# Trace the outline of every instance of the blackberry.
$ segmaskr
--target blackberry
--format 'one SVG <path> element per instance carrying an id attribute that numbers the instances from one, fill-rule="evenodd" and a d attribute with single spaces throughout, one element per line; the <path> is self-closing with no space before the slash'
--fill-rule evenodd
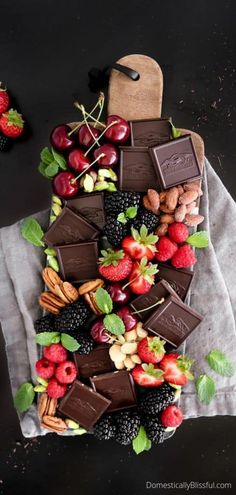
<path id="1" fill-rule="evenodd" d="M 78 329 L 84 325 L 90 315 L 90 312 L 88 308 L 84 303 L 84 302 L 80 300 L 76 302 L 69 305 L 62 309 L 59 315 L 55 317 L 55 330 L 59 332 L 67 333 L 71 335 L 74 330 Z"/>
<path id="2" fill-rule="evenodd" d="M 36 333 L 47 332 L 55 331 L 54 330 L 54 321 L 55 319 L 53 315 L 52 314 L 48 314 L 50 315 L 47 315 L 38 319 L 34 322 L 34 326 Z"/>
<path id="3" fill-rule="evenodd" d="M 117 442 L 123 445 L 127 445 L 131 443 L 133 439 L 137 436 L 141 423 L 141 418 L 137 411 L 123 411 L 116 414 L 115 419 L 117 431 L 115 438 Z"/>
<path id="4" fill-rule="evenodd" d="M 142 396 L 139 403 L 140 410 L 148 415 L 155 415 L 172 403 L 175 397 L 175 392 L 173 388 L 169 384 L 165 383 L 154 390 L 149 391 Z"/>
<path id="5" fill-rule="evenodd" d="M 4 135 L 0 133 L 0 151 L 7 151 L 9 149 L 10 143 L 10 139 L 6 136 L 4 136 Z"/>
<path id="6" fill-rule="evenodd" d="M 116 427 L 114 423 L 114 416 L 110 415 L 105 415 L 107 416 L 102 417 L 96 424 L 94 428 L 94 436 L 99 440 L 107 440 L 114 437 L 116 433 Z"/>
<path id="7" fill-rule="evenodd" d="M 125 225 L 117 220 L 117 216 L 115 215 L 108 215 L 106 219 L 106 224 L 103 230 L 103 233 L 107 238 L 110 244 L 114 247 L 118 247 L 123 239 L 124 238 L 128 235 L 130 230 L 130 225 L 128 221 Z"/>
<path id="8" fill-rule="evenodd" d="M 135 206 L 139 207 L 140 203 L 141 196 L 140 193 L 136 192 L 126 192 L 116 191 L 118 192 L 111 193 L 107 193 L 105 196 L 105 211 L 108 213 L 114 214 L 116 213 L 125 212 L 129 207 L 134 206 L 135 208 Z"/>
<path id="9" fill-rule="evenodd" d="M 153 443 L 158 444 L 162 443 L 164 441 L 164 437 L 165 429 L 161 423 L 159 418 L 146 417 L 146 418 L 143 423 L 144 423 L 145 429 L 148 437 Z"/>
<path id="10" fill-rule="evenodd" d="M 140 208 L 137 215 L 134 220 L 133 223 L 133 227 L 139 231 L 141 227 L 143 224 L 147 227 L 148 231 L 148 232 L 152 232 L 158 226 L 159 222 L 159 217 L 151 212 L 143 208 Z"/>
<path id="11" fill-rule="evenodd" d="M 74 331 L 72 336 L 75 338 L 80 345 L 80 346 L 77 352 L 82 355 L 89 354 L 93 349 L 95 345 L 95 343 L 91 336 L 89 334 L 80 331 L 76 333 L 76 331 Z"/>

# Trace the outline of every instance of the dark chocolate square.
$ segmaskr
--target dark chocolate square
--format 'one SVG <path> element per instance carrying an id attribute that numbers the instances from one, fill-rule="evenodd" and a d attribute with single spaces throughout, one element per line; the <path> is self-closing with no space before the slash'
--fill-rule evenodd
<path id="1" fill-rule="evenodd" d="M 166 300 L 151 316 L 144 324 L 144 328 L 148 331 L 164 339 L 174 347 L 177 348 L 185 341 L 188 336 L 202 321 L 203 317 L 191 308 L 175 297 L 169 296 Z"/>
<path id="2" fill-rule="evenodd" d="M 93 388 L 104 396 L 111 401 L 107 411 L 111 412 L 136 406 L 137 402 L 134 384 L 132 377 L 128 371 L 124 371 L 122 370 L 104 374 L 90 378 Z"/>
<path id="3" fill-rule="evenodd" d="M 104 198 L 104 194 L 101 192 L 94 193 L 84 194 L 73 199 L 67 200 L 66 204 L 71 208 L 77 211 L 85 218 L 90 222 L 97 227 L 102 230 L 105 224 Z"/>
<path id="4" fill-rule="evenodd" d="M 78 352 L 74 352 L 74 358 L 75 362 L 79 375 L 79 377 L 83 378 L 87 378 L 114 370 L 114 364 L 109 355 L 109 345 L 100 345 L 92 350 L 89 354 L 83 355 Z"/>
<path id="5" fill-rule="evenodd" d="M 134 311 L 138 313 L 140 320 L 144 322 L 148 320 L 155 310 L 161 306 L 157 305 L 147 310 L 144 309 L 154 305 L 163 298 L 165 299 L 171 295 L 175 297 L 179 298 L 178 294 L 173 290 L 169 283 L 164 280 L 160 280 L 157 284 L 153 285 L 149 292 L 141 295 L 134 299 L 130 304 Z"/>
<path id="6" fill-rule="evenodd" d="M 80 283 L 99 277 L 98 264 L 98 245 L 96 241 L 92 241 L 90 242 L 84 242 L 80 243 L 61 246 L 55 246 L 60 267 L 60 272 L 63 279 L 68 281 Z"/>
<path id="7" fill-rule="evenodd" d="M 160 189 L 158 180 L 156 172 L 150 155 L 147 147 L 120 147 L 120 163 L 119 186 L 120 191 L 146 192 L 148 188 Z"/>
<path id="8" fill-rule="evenodd" d="M 186 269 L 177 269 L 172 266 L 165 264 L 158 263 L 158 267 L 159 271 L 157 276 L 167 281 L 182 300 L 185 300 L 186 296 L 188 292 L 194 275 L 193 271 Z"/>
<path id="9" fill-rule="evenodd" d="M 147 119 L 130 121 L 131 137 L 131 142 L 132 146 L 137 146 L 141 147 L 145 146 L 149 147 L 154 145 L 161 144 L 170 140 L 172 136 L 170 118 L 160 118 L 158 119 Z"/>
<path id="10" fill-rule="evenodd" d="M 170 141 L 166 143 L 149 148 L 150 155 L 152 158 L 161 185 L 164 190 L 187 181 L 192 181 L 201 178 L 201 172 L 197 157 L 191 136 L 187 135 Z"/>
<path id="11" fill-rule="evenodd" d="M 93 389 L 76 380 L 71 387 L 69 391 L 62 400 L 59 407 L 59 411 L 66 416 L 77 422 L 86 429 L 90 430 L 98 420 L 101 416 L 107 409 L 110 404 L 110 400 L 109 400 L 93 390 Z"/>

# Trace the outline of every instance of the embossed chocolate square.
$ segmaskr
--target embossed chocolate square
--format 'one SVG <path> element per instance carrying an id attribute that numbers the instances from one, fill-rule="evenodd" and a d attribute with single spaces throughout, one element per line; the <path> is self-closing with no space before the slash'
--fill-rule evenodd
<path id="1" fill-rule="evenodd" d="M 131 137 L 131 142 L 132 146 L 138 146 L 142 147 L 145 146 L 150 147 L 171 140 L 172 135 L 171 131 L 171 127 L 170 118 L 158 118 L 156 119 L 146 119 L 130 121 Z"/>
<path id="2" fill-rule="evenodd" d="M 156 170 L 162 188 L 165 189 L 169 188 L 187 181 L 192 181 L 201 178 L 201 172 L 198 160 L 192 140 L 191 135 L 186 135 L 186 136 L 174 139 L 166 143 L 149 148 L 149 152 Z"/>
<path id="3" fill-rule="evenodd" d="M 66 201 L 67 206 L 73 209 L 79 213 L 90 222 L 97 227 L 102 230 L 105 224 L 104 198 L 104 194 L 101 192 L 96 192 L 94 193 L 84 194 L 75 198 Z"/>
<path id="4" fill-rule="evenodd" d="M 110 404 L 110 400 L 104 397 L 95 391 L 91 388 L 76 380 L 71 387 L 67 394 L 63 398 L 61 402 L 59 407 L 59 411 L 67 417 L 77 422 L 86 429 L 90 430 L 98 420 L 101 416 L 107 409 Z"/>
<path id="5" fill-rule="evenodd" d="M 98 237 L 99 233 L 98 229 L 92 225 L 84 218 L 80 215 L 69 208 L 65 206 L 60 214 L 56 220 L 52 224 L 47 231 L 44 236 L 44 240 L 47 245 L 52 246 L 58 245 L 69 244 L 81 241 L 94 239 Z"/>
<path id="6" fill-rule="evenodd" d="M 159 273 L 158 271 L 158 277 L 167 281 L 178 296 L 183 300 L 185 300 L 187 294 L 194 276 L 194 272 L 190 270 L 186 269 L 177 269 L 170 265 L 159 263 L 158 264 Z"/>
<path id="7" fill-rule="evenodd" d="M 111 401 L 111 402 L 107 410 L 107 412 L 115 411 L 132 407 L 134 407 L 137 405 L 137 401 L 133 379 L 129 372 L 121 370 L 123 371 L 116 371 L 96 376 L 90 378 L 91 383 L 94 389 L 101 394 Z"/>
<path id="8" fill-rule="evenodd" d="M 59 246 L 54 246 L 56 250 L 60 268 L 60 273 L 63 279 L 69 281 L 77 283 L 82 283 L 89 280 L 99 277 L 98 264 L 98 244 L 95 240 L 90 242 L 83 242 L 75 244 L 71 244 Z"/>
<path id="9" fill-rule="evenodd" d="M 92 375 L 97 375 L 109 372 L 115 369 L 114 364 L 109 355 L 109 351 L 110 345 L 100 345 L 92 350 L 89 354 L 83 355 L 78 352 L 74 352 L 74 358 L 77 369 L 80 377 L 85 379 L 94 376 Z"/>
<path id="10" fill-rule="evenodd" d="M 120 163 L 119 186 L 120 191 L 146 192 L 148 188 L 160 189 L 160 188 L 156 172 L 150 155 L 147 147 L 130 147 L 120 147 Z"/>
<path id="11" fill-rule="evenodd" d="M 157 335 L 165 340 L 175 348 L 178 348 L 201 322 L 203 318 L 201 315 L 175 297 L 169 296 L 165 302 L 158 308 L 144 324 L 144 328 L 154 334 Z"/>
<path id="12" fill-rule="evenodd" d="M 130 303 L 130 305 L 134 311 L 138 313 L 140 320 L 144 322 L 148 320 L 153 313 L 153 312 L 160 306 L 156 304 L 163 298 L 165 299 L 171 295 L 175 297 L 179 298 L 178 294 L 172 288 L 169 283 L 164 280 L 160 280 L 156 284 L 152 286 L 148 293 L 143 294 L 139 296 Z"/>

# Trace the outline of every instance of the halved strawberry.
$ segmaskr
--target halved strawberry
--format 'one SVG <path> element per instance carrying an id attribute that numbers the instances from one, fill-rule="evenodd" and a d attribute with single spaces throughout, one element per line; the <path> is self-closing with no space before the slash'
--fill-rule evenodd
<path id="1" fill-rule="evenodd" d="M 103 250 L 101 252 L 102 256 L 99 260 L 100 264 L 99 269 L 99 273 L 105 278 L 111 281 L 119 281 L 124 279 L 128 277 L 133 267 L 133 263 L 130 257 L 122 250 L 113 250 L 109 248 L 107 251 Z"/>
<path id="2" fill-rule="evenodd" d="M 193 360 L 186 356 L 181 355 L 177 353 L 169 353 L 171 354 L 166 354 L 162 360 L 159 364 L 160 368 L 164 371 L 164 380 L 172 384 L 184 386 L 189 380 L 193 380 L 193 375 L 190 371 L 191 365 L 193 364 Z"/>
<path id="3" fill-rule="evenodd" d="M 140 260 L 145 256 L 149 261 L 153 259 L 157 250 L 155 244 L 158 240 L 158 236 L 152 234 L 148 234 L 148 230 L 146 226 L 142 225 L 139 233 L 133 226 L 131 229 L 132 236 L 128 236 L 123 239 L 122 244 L 122 248 L 128 253 L 131 258 L 136 260 Z"/>
<path id="4" fill-rule="evenodd" d="M 164 381 L 163 372 L 157 365 L 145 363 L 141 365 L 137 365 L 132 371 L 132 376 L 135 382 L 136 383 L 141 386 L 148 387 L 157 387 L 161 385 Z"/>
<path id="5" fill-rule="evenodd" d="M 129 281 L 128 285 L 129 285 L 132 292 L 136 294 L 143 294 L 149 291 L 151 287 L 155 281 L 155 275 L 158 271 L 157 266 L 158 265 L 147 262 L 147 257 L 143 257 L 140 262 L 136 261 L 133 264 L 133 268 L 130 274 Z"/>
<path id="6" fill-rule="evenodd" d="M 159 337 L 155 336 L 149 336 L 144 338 L 139 342 L 137 351 L 139 356 L 141 360 L 147 363 L 157 363 L 161 361 L 165 353 L 166 352 L 164 347 L 166 343 L 165 340 L 161 340 Z"/>

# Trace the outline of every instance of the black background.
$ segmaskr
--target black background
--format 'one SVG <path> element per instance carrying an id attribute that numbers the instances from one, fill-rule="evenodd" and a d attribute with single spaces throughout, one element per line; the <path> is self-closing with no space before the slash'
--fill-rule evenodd
<path id="1" fill-rule="evenodd" d="M 49 132 L 55 124 L 78 119 L 78 112 L 72 107 L 75 96 L 88 106 L 94 103 L 95 97 L 87 88 L 87 72 L 93 66 L 102 67 L 126 54 L 141 53 L 154 57 L 160 64 L 164 72 L 165 84 L 163 115 L 171 115 L 176 126 L 194 129 L 205 139 L 206 154 L 231 194 L 235 195 L 236 168 L 235 123 L 236 40 L 235 33 L 236 2 L 232 1 L 178 1 L 140 0 L 118 1 L 40 0 L 15 2 L 0 0 L 0 78 L 8 85 L 29 125 L 29 137 L 15 144 L 11 152 L 0 155 L 0 200 L 1 226 L 9 224 L 24 216 L 49 206 L 50 186 L 37 172 L 40 149 L 47 144 Z M 236 482 L 235 467 L 235 419 L 231 417 L 204 418 L 186 421 L 173 438 L 160 447 L 155 447 L 149 452 L 138 457 L 127 448 L 108 442 L 99 443 L 89 436 L 65 439 L 53 435 L 28 441 L 22 438 L 12 403 L 4 350 L 2 350 L 0 364 L 1 395 L 0 406 L 0 493 L 9 495 L 48 494 L 140 494 L 159 491 L 144 488 L 146 481 L 159 482 L 195 481 L 199 482 L 214 481 L 231 482 L 234 490 Z M 160 493 L 173 493 L 173 490 L 159 490 Z M 0 348 L 5 349 L 2 339 Z M 177 493 L 185 493 L 182 488 Z M 193 489 L 190 493 L 200 493 Z"/>

